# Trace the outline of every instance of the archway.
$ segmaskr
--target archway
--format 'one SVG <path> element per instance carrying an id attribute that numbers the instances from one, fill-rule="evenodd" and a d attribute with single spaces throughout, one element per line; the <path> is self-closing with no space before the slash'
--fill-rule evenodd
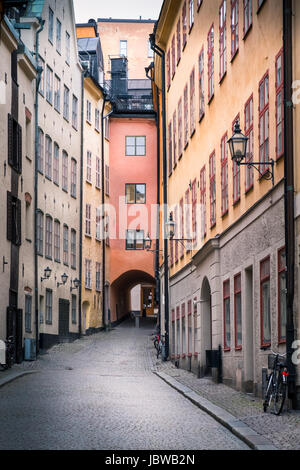
<path id="1" fill-rule="evenodd" d="M 141 291 L 143 294 L 143 285 L 147 286 L 148 290 L 150 288 L 155 289 L 155 281 L 154 277 L 147 273 L 143 271 L 137 270 L 131 270 L 124 273 L 120 276 L 111 284 L 110 295 L 111 319 L 112 323 L 118 322 L 128 315 L 132 309 L 131 306 L 131 289 L 138 285 L 141 285 Z M 154 295 L 153 300 L 154 302 Z"/>
<path id="2" fill-rule="evenodd" d="M 211 368 L 207 367 L 206 358 L 206 351 L 212 349 L 212 325 L 211 302 L 211 290 L 209 282 L 206 276 L 202 282 L 201 295 L 201 331 L 202 329 L 201 338 L 201 365 L 203 375 L 211 374 Z"/>

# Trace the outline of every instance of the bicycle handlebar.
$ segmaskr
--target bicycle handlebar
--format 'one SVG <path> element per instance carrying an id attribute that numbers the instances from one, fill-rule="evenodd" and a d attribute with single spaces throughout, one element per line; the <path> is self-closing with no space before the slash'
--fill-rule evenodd
<path id="1" fill-rule="evenodd" d="M 277 356 L 283 357 L 287 355 L 287 353 L 281 354 L 277 353 L 272 350 L 271 349 L 271 353 L 276 356 L 279 355 Z"/>

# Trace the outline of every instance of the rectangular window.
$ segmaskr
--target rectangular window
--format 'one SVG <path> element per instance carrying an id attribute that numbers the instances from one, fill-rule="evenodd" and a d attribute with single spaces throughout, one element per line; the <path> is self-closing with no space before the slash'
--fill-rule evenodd
<path id="1" fill-rule="evenodd" d="M 242 349 L 242 315 L 241 292 L 241 274 L 237 274 L 234 278 L 234 308 L 235 330 L 235 349 L 237 350 Z"/>
<path id="2" fill-rule="evenodd" d="M 62 153 L 62 189 L 66 191 L 68 191 L 68 155 L 64 150 Z"/>
<path id="3" fill-rule="evenodd" d="M 92 183 L 92 155 L 90 151 L 87 151 L 87 155 L 86 170 L 86 181 L 90 183 Z"/>
<path id="4" fill-rule="evenodd" d="M 91 121 L 92 107 L 91 103 L 88 99 L 86 102 L 86 119 L 91 125 Z"/>
<path id="5" fill-rule="evenodd" d="M 170 48 L 167 53 L 166 67 L 167 75 L 167 89 L 169 89 L 171 81 L 171 61 Z"/>
<path id="6" fill-rule="evenodd" d="M 216 223 L 216 173 L 215 156 L 215 152 L 214 152 L 210 155 L 209 160 L 209 167 L 210 189 L 210 221 L 211 229 Z"/>
<path id="7" fill-rule="evenodd" d="M 174 358 L 175 356 L 175 340 L 176 342 L 175 335 L 175 311 L 173 308 L 171 312 L 172 318 L 172 334 L 171 339 L 172 337 L 171 348 L 171 358 Z"/>
<path id="8" fill-rule="evenodd" d="M 76 198 L 77 186 L 77 163 L 75 159 L 73 157 L 71 160 L 71 186 L 70 190 L 71 196 Z"/>
<path id="9" fill-rule="evenodd" d="M 169 244 L 170 248 L 170 263 L 172 267 L 174 263 L 174 244 L 171 240 Z M 172 210 L 170 214 L 170 215 L 174 221 L 174 214 Z"/>
<path id="10" fill-rule="evenodd" d="M 54 14 L 51 8 L 49 8 L 48 23 L 48 37 L 49 41 L 53 44 L 53 40 L 54 26 Z"/>
<path id="11" fill-rule="evenodd" d="M 184 237 L 184 207 L 183 198 L 181 198 L 179 204 L 179 214 L 180 238 L 183 239 Z M 183 257 L 184 255 L 184 247 L 183 243 L 180 243 L 180 257 Z"/>
<path id="12" fill-rule="evenodd" d="M 184 238 L 191 239 L 191 220 L 190 207 L 190 203 L 189 188 L 185 193 L 185 205 L 184 209 L 185 215 L 185 221 L 186 237 Z M 186 252 L 189 252 L 190 250 L 190 242 L 185 242 Z"/>
<path id="13" fill-rule="evenodd" d="M 275 71 L 276 73 L 276 159 L 280 158 L 283 154 L 284 150 L 284 106 L 283 75 L 283 52 L 282 49 L 276 57 Z"/>
<path id="14" fill-rule="evenodd" d="M 192 136 L 195 131 L 195 69 L 194 67 L 190 75 L 190 136 Z"/>
<path id="15" fill-rule="evenodd" d="M 244 24 L 243 29 L 244 37 L 252 24 L 252 0 L 243 0 L 244 2 Z"/>
<path id="16" fill-rule="evenodd" d="M 222 137 L 221 142 L 221 191 L 222 195 L 221 208 L 222 215 L 225 215 L 228 211 L 228 165 L 227 142 L 227 133 Z"/>
<path id="17" fill-rule="evenodd" d="M 46 289 L 46 305 L 45 303 L 46 311 L 46 316 L 45 321 L 46 319 L 46 324 L 52 324 L 52 311 L 53 303 L 52 294 L 52 290 L 48 289 Z"/>
<path id="18" fill-rule="evenodd" d="M 286 341 L 286 281 L 286 252 L 285 248 L 281 248 L 278 253 L 278 340 L 280 344 Z"/>
<path id="19" fill-rule="evenodd" d="M 48 258 L 52 258 L 52 217 L 47 215 L 46 218 L 46 225 L 45 244 L 45 256 Z"/>
<path id="20" fill-rule="evenodd" d="M 188 144 L 188 139 L 189 121 L 188 100 L 188 84 L 186 84 L 184 90 L 184 147 L 185 149 Z"/>
<path id="21" fill-rule="evenodd" d="M 146 201 L 146 185 L 144 184 L 127 184 L 126 183 L 125 188 L 126 203 L 140 204 L 144 204 Z"/>
<path id="22" fill-rule="evenodd" d="M 144 231 L 142 230 L 135 230 L 130 229 L 126 230 L 126 250 L 143 250 L 144 248 Z"/>
<path id="23" fill-rule="evenodd" d="M 77 131 L 78 127 L 78 100 L 76 96 L 74 95 L 73 94 L 72 103 L 72 125 Z"/>
<path id="24" fill-rule="evenodd" d="M 99 157 L 96 157 L 96 188 L 100 189 L 101 187 L 101 161 Z"/>
<path id="25" fill-rule="evenodd" d="M 182 336 L 181 349 L 181 353 L 183 357 L 185 356 L 186 352 L 186 336 L 185 319 L 186 321 L 185 314 L 185 304 L 182 304 L 181 309 L 181 330 Z"/>
<path id="26" fill-rule="evenodd" d="M 233 59 L 238 50 L 239 44 L 239 26 L 238 22 L 239 10 L 239 1 L 237 0 L 231 0 L 231 58 Z"/>
<path id="27" fill-rule="evenodd" d="M 201 220 L 201 240 L 202 238 L 203 240 L 206 235 L 206 172 L 205 165 L 201 168 L 200 175 L 200 200 Z"/>
<path id="28" fill-rule="evenodd" d="M 197 207 L 197 180 L 195 179 L 192 184 L 192 191 L 191 189 L 192 195 L 192 239 L 194 244 L 197 244 L 197 228 L 198 230 L 197 223 L 197 215 L 196 211 Z"/>
<path id="29" fill-rule="evenodd" d="M 189 0 L 189 31 L 191 31 L 191 29 L 194 23 L 194 0 Z"/>
<path id="30" fill-rule="evenodd" d="M 110 124 L 109 117 L 106 117 L 104 120 L 104 135 L 105 139 L 109 140 L 109 134 Z"/>
<path id="31" fill-rule="evenodd" d="M 144 136 L 126 136 L 125 139 L 125 155 L 128 156 L 145 156 L 146 154 L 146 137 Z"/>
<path id="32" fill-rule="evenodd" d="M 202 49 L 199 55 L 199 120 L 201 120 L 204 115 L 205 111 L 205 96 L 204 75 L 204 47 L 202 47 Z"/>
<path id="33" fill-rule="evenodd" d="M 91 204 L 86 204 L 86 209 L 85 214 L 86 212 L 85 221 L 85 235 L 90 236 L 91 236 Z"/>
<path id="34" fill-rule="evenodd" d="M 176 109 L 173 114 L 173 159 L 174 167 L 176 166 L 177 162 L 177 122 Z"/>
<path id="35" fill-rule="evenodd" d="M 96 291 L 100 292 L 101 290 L 100 278 L 101 272 L 101 266 L 99 262 L 96 262 Z"/>
<path id="36" fill-rule="evenodd" d="M 182 135 L 182 98 L 180 98 L 178 105 L 178 110 L 177 114 L 178 118 L 178 157 L 179 159 L 182 155 L 183 150 Z"/>
<path id="37" fill-rule="evenodd" d="M 44 133 L 39 127 L 38 134 L 38 171 L 42 173 L 44 172 Z"/>
<path id="38" fill-rule="evenodd" d="M 173 142 L 172 141 L 172 121 L 169 122 L 168 131 L 168 141 L 169 165 L 169 175 L 171 175 L 173 166 L 172 159 L 173 158 L 172 147 Z"/>
<path id="39" fill-rule="evenodd" d="M 253 94 L 247 102 L 245 106 L 245 134 L 248 138 L 246 150 L 246 155 L 245 162 L 253 162 Z M 245 188 L 246 192 L 253 187 L 253 168 L 246 166 L 245 169 Z"/>
<path id="40" fill-rule="evenodd" d="M 179 63 L 181 56 L 181 32 L 180 19 L 179 17 L 177 24 L 176 30 L 177 46 L 177 64 Z"/>
<path id="41" fill-rule="evenodd" d="M 224 326 L 224 350 L 230 350 L 231 343 L 230 328 L 230 281 L 228 280 L 223 283 L 223 312 L 224 318 L 223 316 Z"/>
<path id="42" fill-rule="evenodd" d="M 38 61 L 38 65 L 43 68 L 42 69 L 39 86 L 39 91 L 42 96 L 44 96 L 45 90 L 45 62 L 39 55 Z"/>
<path id="43" fill-rule="evenodd" d="M 76 231 L 73 229 L 71 229 L 71 267 L 74 269 L 76 269 Z"/>
<path id="44" fill-rule="evenodd" d="M 183 6 L 182 9 L 182 47 L 184 50 L 187 40 L 187 19 L 186 4 L 186 0 L 184 0 Z"/>
<path id="45" fill-rule="evenodd" d="M 25 295 L 25 331 L 29 333 L 31 332 L 32 324 L 32 297 L 28 295 Z"/>
<path id="46" fill-rule="evenodd" d="M 176 66 L 175 51 L 175 33 L 172 38 L 171 48 L 172 56 L 172 78 L 174 77 L 175 73 Z"/>
<path id="47" fill-rule="evenodd" d="M 75 295 L 72 295 L 72 323 L 75 324 L 76 324 L 77 313 L 76 302 L 77 304 L 77 299 Z"/>
<path id="48" fill-rule="evenodd" d="M 95 129 L 98 131 L 100 131 L 100 113 L 99 109 L 95 108 Z"/>
<path id="49" fill-rule="evenodd" d="M 261 346 L 264 347 L 270 346 L 271 342 L 271 326 L 270 303 L 270 257 L 260 262 L 260 289 L 261 321 Z"/>
<path id="50" fill-rule="evenodd" d="M 60 111 L 60 105 L 61 87 L 61 83 L 60 78 L 56 75 L 55 74 L 54 81 L 54 107 L 59 113 Z"/>
<path id="51" fill-rule="evenodd" d="M 46 144 L 45 163 L 45 175 L 48 179 L 52 179 L 52 141 L 50 137 L 48 136 L 46 136 Z"/>
<path id="52" fill-rule="evenodd" d="M 241 166 L 237 165 L 236 161 L 233 161 L 232 167 L 233 175 L 233 204 L 237 203 L 240 199 L 240 167 Z M 234 130 L 235 123 L 240 120 L 240 116 L 238 115 L 233 122 L 232 126 L 232 130 Z"/>
<path id="53" fill-rule="evenodd" d="M 68 32 L 66 32 L 66 62 L 69 66 L 70 62 L 70 36 Z"/>
<path id="54" fill-rule="evenodd" d="M 109 173 L 109 167 L 106 163 L 105 165 L 105 193 L 108 197 L 109 195 L 110 191 L 109 178 L 110 180 Z"/>
<path id="55" fill-rule="evenodd" d="M 66 265 L 68 265 L 69 261 L 69 233 L 68 226 L 64 225 L 63 230 L 63 263 Z"/>
<path id="56" fill-rule="evenodd" d="M 176 205 L 174 209 L 174 216 L 175 228 L 175 232 L 174 234 L 175 238 L 179 238 L 178 235 L 178 206 Z M 178 242 L 176 239 L 175 244 L 175 263 L 178 262 Z M 171 243 L 173 243 L 172 241 Z"/>
<path id="57" fill-rule="evenodd" d="M 210 101 L 214 95 L 214 26 L 212 25 L 209 31 L 208 36 L 208 101 Z"/>
<path id="58" fill-rule="evenodd" d="M 259 87 L 259 161 L 265 163 L 265 165 L 260 165 L 261 170 L 262 172 L 266 171 L 268 167 L 267 163 L 269 160 L 269 77 L 267 72 L 261 81 L 260 80 Z"/>
<path id="59" fill-rule="evenodd" d="M 69 121 L 69 92 L 70 94 L 68 87 L 67 88 L 65 84 L 64 86 L 64 104 L 63 115 L 66 120 Z"/>
<path id="60" fill-rule="evenodd" d="M 226 55 L 226 0 L 223 0 L 219 12 L 219 59 L 220 61 L 219 76 L 220 81 L 226 73 L 227 66 Z"/>
<path id="61" fill-rule="evenodd" d="M 54 222 L 54 260 L 58 262 L 60 262 L 60 222 L 56 220 Z"/>
<path id="62" fill-rule="evenodd" d="M 187 335 L 188 337 L 187 352 L 190 357 L 192 354 L 193 345 L 192 326 L 192 302 L 193 301 L 189 300 L 187 306 L 188 304 L 188 310 L 187 315 L 188 313 L 187 320 L 187 329 L 188 327 Z"/>
<path id="63" fill-rule="evenodd" d="M 22 128 L 18 122 L 13 118 L 11 114 L 8 114 L 8 132 L 7 130 L 8 138 L 8 164 L 16 170 L 16 172 L 21 173 L 22 171 Z"/>
<path id="64" fill-rule="evenodd" d="M 53 97 L 53 72 L 51 68 L 47 65 L 46 72 L 46 98 L 48 102 L 52 105 Z"/>
<path id="65" fill-rule="evenodd" d="M 57 52 L 61 53 L 61 23 L 57 18 L 56 20 L 56 48 Z"/>
<path id="66" fill-rule="evenodd" d="M 87 259 L 85 259 L 85 288 L 90 289 L 92 288 L 91 269 L 91 260 Z"/>
<path id="67" fill-rule="evenodd" d="M 44 225 L 44 219 L 43 214 L 39 209 L 37 212 L 37 254 L 42 255 L 43 255 L 43 243 Z"/>
<path id="68" fill-rule="evenodd" d="M 57 144 L 58 143 L 54 143 L 54 149 L 53 168 L 53 182 L 58 185 L 59 185 L 59 148 Z"/>
<path id="69" fill-rule="evenodd" d="M 97 240 L 101 240 L 101 210 L 100 208 L 96 208 L 96 238 Z"/>
<path id="70" fill-rule="evenodd" d="M 12 195 L 12 193 L 7 191 L 7 221 L 6 219 L 7 227 L 7 239 L 17 246 L 20 246 L 22 242 L 21 223 L 21 202 L 19 199 Z"/>
<path id="71" fill-rule="evenodd" d="M 124 57 L 127 57 L 127 40 L 120 40 L 120 55 Z"/>

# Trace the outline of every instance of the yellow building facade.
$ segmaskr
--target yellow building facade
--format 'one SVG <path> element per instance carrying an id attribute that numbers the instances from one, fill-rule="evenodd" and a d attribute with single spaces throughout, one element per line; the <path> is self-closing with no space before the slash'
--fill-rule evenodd
<path id="1" fill-rule="evenodd" d="M 195 0 L 173 1 L 165 0 L 155 30 L 155 41 L 165 54 L 167 176 L 168 210 L 176 224 L 174 239 L 192 239 L 182 242 L 173 240 L 169 242 L 169 323 L 170 357 L 181 366 L 202 375 L 217 375 L 210 358 L 221 347 L 223 368 L 223 382 L 238 388 L 261 395 L 262 369 L 267 367 L 267 357 L 271 350 L 285 352 L 285 259 L 284 198 L 283 47 L 282 37 L 283 27 L 282 2 L 260 1 L 207 1 Z M 233 134 L 236 120 L 248 139 L 246 161 L 261 162 L 256 168 L 233 164 L 227 142 Z M 162 89 L 161 58 L 155 56 L 155 80 L 161 95 Z M 268 171 L 272 169 L 272 159 L 274 184 Z"/>

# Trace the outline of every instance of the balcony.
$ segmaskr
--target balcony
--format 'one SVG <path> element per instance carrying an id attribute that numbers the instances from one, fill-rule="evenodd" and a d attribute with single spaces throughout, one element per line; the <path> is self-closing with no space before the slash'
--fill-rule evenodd
<path id="1" fill-rule="evenodd" d="M 114 104 L 114 113 L 153 113 L 152 88 L 150 79 L 126 79 L 118 78 L 118 79 L 105 82 L 105 88 L 111 100 Z"/>

